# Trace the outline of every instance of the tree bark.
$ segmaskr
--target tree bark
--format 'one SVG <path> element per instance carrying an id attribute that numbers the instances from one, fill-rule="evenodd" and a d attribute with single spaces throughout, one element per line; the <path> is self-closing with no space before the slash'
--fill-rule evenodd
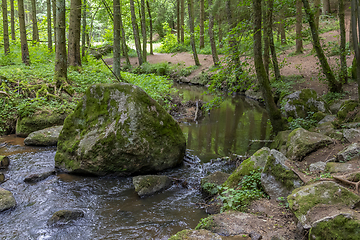
<path id="1" fill-rule="evenodd" d="M 19 18 L 20 32 L 21 48 L 22 58 L 22 62 L 26 65 L 30 65 L 30 60 L 28 46 L 27 41 L 26 30 L 25 21 L 24 4 L 23 0 L 18 0 L 18 10 Z"/>
<path id="2" fill-rule="evenodd" d="M 323 72 L 327 79 L 329 88 L 331 92 L 342 92 L 342 84 L 341 82 L 337 81 L 329 65 L 325 55 L 321 46 L 319 37 L 317 29 L 315 25 L 314 18 L 314 14 L 310 8 L 310 6 L 308 0 L 302 0 L 308 19 L 308 21 L 310 26 L 313 42 L 313 46 L 316 51 L 319 60 L 322 68 Z"/>
<path id="3" fill-rule="evenodd" d="M 287 43 L 286 38 L 286 34 L 284 24 L 284 17 L 285 15 L 284 10 L 282 7 L 280 11 L 279 29 L 281 40 L 281 45 L 286 45 Z"/>
<path id="4" fill-rule="evenodd" d="M 181 5 L 180 3 L 181 13 L 181 22 L 180 20 L 181 24 L 181 43 L 184 44 L 184 27 L 185 11 L 185 0 L 180 0 L 181 2 L 180 1 Z"/>
<path id="5" fill-rule="evenodd" d="M 15 33 L 15 18 L 14 13 L 15 15 L 14 10 L 14 0 L 10 0 L 11 10 L 11 38 L 12 40 L 16 40 Z"/>
<path id="6" fill-rule="evenodd" d="M 321 0 L 314 0 L 314 9 L 315 25 L 318 30 L 319 22 L 320 12 L 321 12 L 320 10 Z"/>
<path id="7" fill-rule="evenodd" d="M 153 52 L 153 25 L 150 5 L 148 0 L 146 0 L 147 8 L 149 17 L 150 33 L 149 31 L 150 45 L 150 53 L 151 55 L 155 54 Z"/>
<path id="8" fill-rule="evenodd" d="M 323 4 L 321 5 L 323 5 L 323 9 L 322 14 L 326 15 L 331 13 L 330 2 L 330 0 L 322 0 Z"/>
<path id="9" fill-rule="evenodd" d="M 194 29 L 194 15 L 193 0 L 187 0 L 188 6 L 189 18 L 190 34 L 191 40 L 190 40 L 193 53 L 193 55 L 196 66 L 200 66 L 200 62 L 199 61 L 195 44 Z"/>
<path id="10" fill-rule="evenodd" d="M 270 35 L 272 30 L 270 27 L 270 21 L 272 21 L 272 19 L 269 19 L 270 15 L 269 1 L 266 1 L 264 5 L 265 5 L 264 18 L 263 20 L 264 24 L 263 31 L 264 35 L 263 39 L 264 45 L 263 58 L 263 62 L 265 69 L 267 75 L 269 76 L 270 55 Z"/>
<path id="11" fill-rule="evenodd" d="M 138 27 L 136 19 L 134 3 L 134 0 L 130 0 L 131 17 L 133 32 L 135 42 L 135 46 L 138 58 L 139 64 L 140 65 L 144 64 L 143 63 L 143 58 L 141 50 L 140 39 L 139 34 Z"/>
<path id="12" fill-rule="evenodd" d="M 346 41 L 345 22 L 344 4 L 343 0 L 338 0 L 338 5 L 340 32 L 340 62 L 341 68 L 339 76 L 341 82 L 346 83 L 347 81 L 347 73 L 346 54 Z"/>
<path id="13" fill-rule="evenodd" d="M 71 5 L 69 21 L 69 26 L 68 47 L 68 62 L 69 66 L 76 67 L 74 68 L 81 67 L 80 43 L 81 23 L 81 0 L 71 0 Z"/>
<path id="14" fill-rule="evenodd" d="M 81 42 L 82 56 L 84 59 L 86 52 L 86 36 L 87 30 L 86 32 L 87 22 L 86 20 L 87 16 L 87 0 L 84 0 L 83 3 L 83 8 L 82 25 L 82 36 Z"/>
<path id="15" fill-rule="evenodd" d="M 146 62 L 147 60 L 147 40 L 146 23 L 146 17 L 145 4 L 145 0 L 141 0 L 141 26 L 143 41 L 143 61 Z"/>
<path id="16" fill-rule="evenodd" d="M 55 60 L 55 79 L 57 88 L 60 88 L 67 80 L 67 63 L 66 44 L 65 31 L 66 27 L 65 20 L 65 0 L 56 0 L 56 28 L 55 32 L 56 36 L 55 48 L 56 53 Z"/>
<path id="17" fill-rule="evenodd" d="M 56 23 L 57 25 L 56 20 L 56 0 L 50 0 L 52 1 L 53 19 L 54 35 L 54 43 L 56 44 L 57 41 L 56 36 Z M 55 53 L 56 51 L 56 46 L 55 48 Z"/>
<path id="18" fill-rule="evenodd" d="M 51 17 L 52 17 L 51 12 L 51 0 L 47 0 L 47 30 L 48 43 L 48 47 L 49 51 L 52 51 L 52 34 Z"/>
<path id="19" fill-rule="evenodd" d="M 266 108 L 270 118 L 271 123 L 273 127 L 273 131 L 276 133 L 285 129 L 286 128 L 286 124 L 284 120 L 281 115 L 281 114 L 274 101 L 268 76 L 265 71 L 264 65 L 262 59 L 262 47 L 261 24 L 262 19 L 261 4 L 261 0 L 253 0 L 254 22 L 254 61 L 257 78 L 259 83 L 264 100 Z"/>
<path id="20" fill-rule="evenodd" d="M 180 16 L 181 16 L 180 13 L 180 0 L 176 0 L 177 5 L 176 7 L 177 23 L 177 41 L 179 45 L 181 41 L 180 38 L 181 32 L 180 28 L 181 30 L 180 23 L 181 23 Z M 148 5 L 148 0 L 147 3 Z"/>
<path id="21" fill-rule="evenodd" d="M 121 0 L 120 1 L 120 25 L 122 37 L 121 39 L 123 48 L 123 52 L 126 60 L 126 64 L 129 66 L 131 66 L 131 65 L 128 54 L 128 48 L 126 44 L 126 38 L 125 31 L 123 26 L 122 15 Z"/>
<path id="22" fill-rule="evenodd" d="M 8 28 L 8 19 L 7 4 L 7 0 L 2 0 L 2 7 L 3 25 L 3 31 L 4 49 L 4 54 L 7 55 L 10 53 L 9 37 Z"/>
<path id="23" fill-rule="evenodd" d="M 215 66 L 219 66 L 219 58 L 217 52 L 215 40 L 213 29 L 214 21 L 213 11 L 212 6 L 212 0 L 208 0 L 209 10 L 209 26 L 208 33 L 209 35 L 211 48 L 213 61 Z"/>
<path id="24" fill-rule="evenodd" d="M 118 77 L 117 78 L 121 79 L 121 73 L 120 75 L 121 66 L 121 62 L 120 57 L 121 59 L 120 38 L 120 1 L 118 0 L 113 0 L 113 15 L 114 15 L 113 19 L 114 24 L 114 28 L 113 35 L 114 33 L 113 50 L 113 66 L 112 66 L 114 74 Z"/>
<path id="25" fill-rule="evenodd" d="M 33 39 L 32 40 L 36 42 L 39 42 L 39 36 L 37 23 L 36 10 L 36 0 L 31 0 L 32 12 L 32 31 L 33 29 L 32 37 Z"/>
<path id="26" fill-rule="evenodd" d="M 296 49 L 295 53 L 299 54 L 302 53 L 303 53 L 303 49 L 302 32 L 302 4 L 301 0 L 296 0 Z"/>
<path id="27" fill-rule="evenodd" d="M 275 78 L 277 82 L 281 80 L 281 78 L 280 70 L 277 57 L 276 52 L 273 35 L 273 0 L 268 0 L 269 13 L 268 18 L 269 23 L 268 25 L 270 30 L 269 31 L 269 41 L 272 59 L 273 66 Z"/>
<path id="28" fill-rule="evenodd" d="M 359 27 L 357 23 L 358 16 L 359 12 L 359 4 L 357 0 L 352 0 L 351 3 L 351 7 L 352 15 L 351 13 L 352 29 L 352 33 L 354 49 L 355 53 L 356 67 L 356 75 L 358 86 L 358 95 L 359 95 L 358 99 L 360 102 L 360 57 L 359 40 L 358 33 Z"/>
<path id="29" fill-rule="evenodd" d="M 234 31 L 235 31 L 236 23 L 233 18 L 231 8 L 231 2 L 232 1 L 228 0 L 226 2 L 226 11 L 229 28 L 229 44 L 231 55 L 231 60 L 233 65 L 237 68 L 241 67 L 240 66 L 240 58 L 238 49 L 237 42 Z"/>
<path id="30" fill-rule="evenodd" d="M 204 48 L 204 29 L 205 13 L 204 4 L 204 0 L 200 0 L 200 25 L 199 23 L 200 31 L 200 43 L 199 45 L 200 49 Z"/>

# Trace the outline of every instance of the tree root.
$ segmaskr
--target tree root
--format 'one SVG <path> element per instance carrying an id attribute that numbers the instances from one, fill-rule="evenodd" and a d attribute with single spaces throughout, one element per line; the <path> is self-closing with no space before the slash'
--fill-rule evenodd
<path id="1" fill-rule="evenodd" d="M 333 177 L 333 178 L 341 182 L 351 185 L 355 186 L 355 190 L 358 194 L 359 193 L 359 189 L 360 181 L 356 182 L 350 181 L 346 179 L 340 177 L 334 176 Z"/>

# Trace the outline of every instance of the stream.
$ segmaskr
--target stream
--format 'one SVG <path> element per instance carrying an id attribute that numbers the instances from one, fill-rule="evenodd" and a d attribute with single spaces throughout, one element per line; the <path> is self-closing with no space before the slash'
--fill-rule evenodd
<path id="1" fill-rule="evenodd" d="M 139 198 L 134 190 L 131 177 L 124 178 L 104 177 L 83 177 L 65 174 L 64 173 L 52 176 L 43 181 L 32 184 L 24 183 L 24 178 L 31 174 L 54 170 L 54 158 L 56 151 L 56 147 L 49 147 L 45 148 L 24 146 L 23 139 L 11 135 L 0 137 L 0 142 L 8 142 L 7 146 L 0 149 L 0 155 L 7 155 L 10 159 L 10 165 L 8 169 L 3 171 L 8 181 L 0 185 L 14 194 L 17 204 L 16 208 L 2 212 L 0 220 L 0 233 L 1 239 L 154 239 L 167 239 L 172 235 L 181 230 L 195 227 L 201 218 L 208 216 L 198 203 L 203 202 L 199 189 L 200 179 L 215 171 L 221 170 L 229 173 L 236 167 L 216 159 L 234 154 L 242 155 L 251 154 L 263 146 L 263 142 L 249 140 L 264 140 L 269 139 L 270 129 L 266 112 L 256 101 L 239 96 L 227 98 L 220 108 L 213 110 L 198 122 L 184 122 L 180 124 L 187 140 L 187 162 L 180 167 L 160 173 L 172 177 L 187 180 L 188 188 L 176 185 L 161 193 L 145 198 Z M 65 209 L 74 210 L 81 210 L 85 213 L 85 217 L 77 220 L 72 224 L 56 227 L 48 226 L 47 222 L 54 212 Z M 176 85 L 185 100 L 202 99 L 207 102 L 211 96 L 202 95 L 203 88 L 185 85 Z"/>

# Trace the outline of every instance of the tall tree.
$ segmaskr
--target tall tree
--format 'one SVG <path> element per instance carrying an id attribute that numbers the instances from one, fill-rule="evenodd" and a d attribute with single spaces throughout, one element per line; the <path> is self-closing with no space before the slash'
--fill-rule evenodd
<path id="1" fill-rule="evenodd" d="M 177 41 L 180 45 L 180 37 L 181 33 L 180 30 L 181 32 L 180 24 L 181 20 L 180 22 L 180 0 L 176 0 L 177 5 L 176 7 L 177 23 Z M 148 1 L 147 2 L 148 4 Z"/>
<path id="2" fill-rule="evenodd" d="M 360 55 L 359 42 L 360 36 L 358 36 L 359 31 L 360 27 L 359 20 L 359 2 L 356 0 L 352 0 L 351 3 L 351 7 L 352 15 L 351 13 L 352 28 L 353 46 L 354 44 L 355 57 L 356 61 L 353 62 L 355 62 L 356 74 L 356 80 L 358 84 L 358 99 L 360 102 Z"/>
<path id="3" fill-rule="evenodd" d="M 86 38 L 87 30 L 86 32 L 87 24 L 87 20 L 86 22 L 87 14 L 87 0 L 84 0 L 83 3 L 83 8 L 82 25 L 82 37 L 81 42 L 82 56 L 84 59 L 86 52 Z"/>
<path id="4" fill-rule="evenodd" d="M 146 62 L 147 60 L 147 39 L 146 22 L 146 17 L 145 4 L 145 0 L 141 0 L 141 26 L 143 41 L 143 61 Z"/>
<path id="5" fill-rule="evenodd" d="M 48 43 L 48 47 L 49 51 L 52 51 L 52 33 L 51 16 L 52 18 L 51 11 L 51 0 L 47 0 L 47 27 Z"/>
<path id="6" fill-rule="evenodd" d="M 11 13 L 11 38 L 12 40 L 16 40 L 15 35 L 15 20 L 14 5 L 14 0 L 10 0 L 11 10 L 10 9 Z"/>
<path id="7" fill-rule="evenodd" d="M 181 15 L 180 13 L 181 17 L 181 21 L 180 22 L 181 26 L 180 31 L 181 29 L 181 43 L 184 44 L 184 27 L 185 11 L 185 0 L 179 0 L 181 1 L 180 3 Z"/>
<path id="8" fill-rule="evenodd" d="M 8 55 L 10 51 L 9 39 L 8 26 L 8 19 L 7 4 L 7 0 L 2 0 L 2 6 L 3 24 L 3 33 L 4 47 L 4 51 L 5 55 Z"/>
<path id="9" fill-rule="evenodd" d="M 212 6 L 212 0 L 208 0 L 209 10 L 209 22 L 208 33 L 209 35 L 211 48 L 213 61 L 215 66 L 218 66 L 219 64 L 219 58 L 217 52 L 215 40 L 213 28 L 214 22 L 214 18 Z"/>
<path id="10" fill-rule="evenodd" d="M 321 9 L 321 0 L 314 0 L 314 19 L 316 28 L 318 28 L 319 24 L 319 20 Z"/>
<path id="11" fill-rule="evenodd" d="M 81 0 L 71 0 L 70 10 L 69 25 L 68 47 L 68 65 L 76 68 L 81 66 L 80 43 L 81 23 L 81 7 L 82 3 Z"/>
<path id="12" fill-rule="evenodd" d="M 285 23 L 284 25 L 285 14 L 284 3 L 282 3 L 283 5 L 280 10 L 280 14 L 278 15 L 280 15 L 279 24 L 279 29 L 281 40 L 281 45 L 286 45 L 287 43 L 286 38 Z"/>
<path id="13" fill-rule="evenodd" d="M 121 55 L 120 43 L 121 39 L 120 34 L 120 1 L 118 0 L 113 0 L 113 10 L 114 16 L 113 20 L 114 24 L 114 28 L 113 35 L 114 33 L 113 50 L 113 71 L 115 75 L 119 78 L 121 78 L 120 70 L 121 68 L 121 63 L 120 59 Z"/>
<path id="14" fill-rule="evenodd" d="M 122 15 L 121 0 L 120 1 L 120 25 L 122 37 L 121 39 L 123 52 L 126 60 L 126 64 L 129 66 L 131 65 L 128 54 L 128 48 L 126 42 L 126 38 L 125 31 L 123 26 Z"/>
<path id="15" fill-rule="evenodd" d="M 315 25 L 314 18 L 314 14 L 310 7 L 309 2 L 308 0 L 302 0 L 308 20 L 310 26 L 312 38 L 313 40 L 313 46 L 316 52 L 322 68 L 323 74 L 325 75 L 328 82 L 328 85 L 331 92 L 342 92 L 342 83 L 339 81 L 337 81 L 329 65 L 320 43 L 320 41 L 318 31 Z"/>
<path id="16" fill-rule="evenodd" d="M 28 47 L 27 40 L 26 28 L 25 23 L 25 19 L 24 4 L 23 0 L 18 0 L 18 12 L 19 16 L 20 34 L 21 46 L 22 58 L 22 62 L 26 65 L 30 65 L 30 60 Z"/>
<path id="17" fill-rule="evenodd" d="M 276 81 L 280 81 L 281 79 L 280 70 L 277 57 L 274 41 L 273 32 L 273 0 L 268 0 L 268 6 L 269 10 L 270 10 L 268 15 L 269 27 L 269 34 L 270 47 L 272 58 L 273 68 Z"/>
<path id="18" fill-rule="evenodd" d="M 139 64 L 140 65 L 144 64 L 143 63 L 143 58 L 141 50 L 140 40 L 138 28 L 135 12 L 134 0 L 130 0 L 130 1 L 131 19 L 133 31 L 133 34 L 135 42 L 135 46 L 138 58 Z"/>
<path id="19" fill-rule="evenodd" d="M 302 32 L 302 4 L 301 0 L 296 0 L 296 48 L 295 53 L 297 53 L 298 54 L 303 52 Z"/>
<path id="20" fill-rule="evenodd" d="M 330 0 L 322 0 L 322 5 L 323 7 L 322 14 L 325 14 L 326 15 L 331 13 L 331 9 Z"/>
<path id="21" fill-rule="evenodd" d="M 32 19 L 32 31 L 33 29 L 32 36 L 33 39 L 32 40 L 36 42 L 39 42 L 39 37 L 37 21 L 36 12 L 37 14 L 36 7 L 36 0 L 31 0 L 32 12 L 31 11 Z"/>
<path id="22" fill-rule="evenodd" d="M 204 27 L 205 15 L 205 11 L 204 0 L 200 0 L 200 25 L 199 23 L 200 31 L 200 46 L 199 44 L 200 49 L 204 48 L 205 45 L 204 40 Z"/>
<path id="23" fill-rule="evenodd" d="M 55 32 L 56 36 L 55 49 L 56 54 L 55 57 L 55 79 L 57 88 L 60 88 L 67 80 L 67 65 L 66 46 L 65 29 L 66 31 L 65 12 L 65 0 L 56 0 L 56 23 Z"/>
<path id="24" fill-rule="evenodd" d="M 200 66 L 199 58 L 198 57 L 195 43 L 194 28 L 194 11 L 193 0 L 187 0 L 188 6 L 189 17 L 190 35 L 190 41 L 193 53 L 193 55 L 196 66 Z"/>
<path id="25" fill-rule="evenodd" d="M 274 101 L 268 76 L 266 73 L 262 58 L 262 38 L 261 29 L 262 13 L 261 0 L 253 0 L 254 22 L 254 61 L 257 78 L 259 83 L 264 100 L 266 108 L 270 118 L 271 123 L 273 127 L 273 131 L 276 133 L 285 129 L 286 127 L 286 121 L 282 118 L 281 114 Z"/>
<path id="26" fill-rule="evenodd" d="M 54 43 L 56 44 L 57 41 L 56 36 L 57 35 L 56 32 L 56 25 L 57 27 L 56 19 L 56 0 L 51 0 L 52 2 L 52 9 L 53 19 L 54 35 Z M 55 50 L 56 52 L 56 48 L 55 46 Z"/>
<path id="27" fill-rule="evenodd" d="M 149 24 L 150 30 L 149 30 L 150 46 L 150 54 L 153 55 L 153 20 L 152 18 L 150 5 L 148 0 L 146 0 L 147 7 L 149 19 Z"/>
<path id="28" fill-rule="evenodd" d="M 341 81 L 345 83 L 346 81 L 347 83 L 347 73 L 346 54 L 346 41 L 345 22 L 344 3 L 344 1 L 342 0 L 338 0 L 338 11 L 340 30 L 340 60 L 341 68 L 339 76 L 340 80 Z"/>

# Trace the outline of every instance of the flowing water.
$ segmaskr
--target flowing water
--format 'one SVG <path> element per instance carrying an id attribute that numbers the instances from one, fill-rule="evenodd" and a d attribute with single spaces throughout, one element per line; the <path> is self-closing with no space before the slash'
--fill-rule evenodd
<path id="1" fill-rule="evenodd" d="M 17 204 L 16 208 L 0 213 L 0 239 L 161 239 L 167 239 L 172 235 L 181 230 L 195 227 L 200 219 L 207 216 L 197 203 L 202 203 L 202 198 L 198 188 L 201 178 L 212 172 L 219 170 L 230 172 L 234 167 L 222 161 L 210 160 L 233 153 L 239 154 L 252 153 L 260 147 L 262 143 L 256 142 L 249 144 L 251 139 L 269 139 L 269 130 L 266 112 L 255 102 L 238 96 L 227 98 L 219 109 L 215 109 L 200 122 L 182 122 L 181 126 L 186 136 L 188 144 L 187 161 L 183 166 L 160 173 L 176 178 L 187 180 L 188 188 L 176 185 L 163 192 L 143 199 L 138 197 L 134 190 L 131 177 L 123 178 L 103 177 L 99 178 L 74 176 L 66 174 L 60 174 L 52 176 L 43 181 L 33 184 L 23 183 L 24 178 L 30 174 L 50 171 L 54 169 L 54 159 L 56 148 L 27 147 L 23 145 L 23 139 L 10 136 L 0 138 L 0 142 L 8 142 L 7 146 L 0 149 L 0 155 L 8 155 L 12 164 L 4 172 L 8 180 L 0 186 L 11 191 L 15 196 Z M 65 209 L 74 210 L 81 210 L 85 213 L 85 217 L 75 221 L 71 224 L 56 227 L 47 225 L 48 220 L 54 212 Z M 185 86 L 177 86 L 186 99 L 201 98 L 207 100 L 208 96 L 201 96 L 203 89 L 194 87 L 190 90 Z"/>

